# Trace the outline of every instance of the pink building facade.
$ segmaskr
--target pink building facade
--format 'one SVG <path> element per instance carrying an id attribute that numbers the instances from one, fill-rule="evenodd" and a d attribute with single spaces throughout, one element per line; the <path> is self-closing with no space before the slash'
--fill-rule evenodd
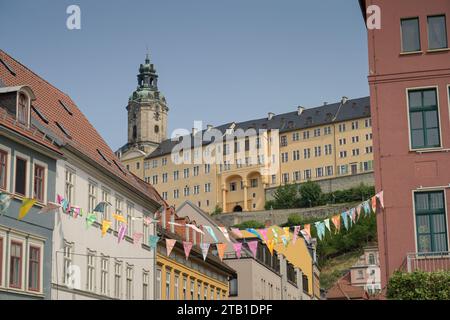
<path id="1" fill-rule="evenodd" d="M 365 18 L 371 17 L 374 9 L 380 8 L 381 29 L 368 28 L 369 76 L 374 142 L 374 167 L 377 192 L 383 190 L 385 209 L 378 214 L 377 223 L 382 286 L 384 287 L 391 274 L 396 270 L 412 271 L 418 269 L 431 271 L 450 268 L 449 249 L 450 162 L 450 54 L 449 45 L 450 23 L 450 0 L 359 0 Z"/>
<path id="2" fill-rule="evenodd" d="M 352 286 L 358 286 L 363 287 L 366 292 L 371 295 L 381 291 L 381 283 L 380 272 L 379 257 L 378 246 L 372 246 L 364 248 L 364 252 L 357 262 L 350 269 L 350 282 Z"/>

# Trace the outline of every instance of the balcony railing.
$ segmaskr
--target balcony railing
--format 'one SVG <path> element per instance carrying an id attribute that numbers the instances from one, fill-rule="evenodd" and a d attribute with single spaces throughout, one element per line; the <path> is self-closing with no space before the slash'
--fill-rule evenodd
<path id="1" fill-rule="evenodd" d="M 406 271 L 409 272 L 419 271 L 432 272 L 450 270 L 450 251 L 440 252 L 416 253 L 411 253 L 407 254 L 406 261 Z"/>

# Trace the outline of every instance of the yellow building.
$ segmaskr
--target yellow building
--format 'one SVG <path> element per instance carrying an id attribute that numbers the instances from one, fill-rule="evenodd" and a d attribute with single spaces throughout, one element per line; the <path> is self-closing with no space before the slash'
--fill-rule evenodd
<path id="1" fill-rule="evenodd" d="M 203 260 L 202 252 L 198 244 L 203 242 L 202 234 L 195 232 L 190 228 L 186 227 L 186 223 L 195 224 L 195 222 L 190 222 L 188 217 L 179 218 L 175 214 L 168 211 L 165 219 L 161 219 L 157 227 L 158 234 L 161 238 L 157 246 L 156 286 L 155 299 L 166 300 L 226 300 L 229 296 L 229 280 L 236 278 L 236 272 L 230 267 L 221 261 L 216 255 L 208 254 L 206 260 Z M 183 241 L 193 242 L 193 246 L 188 259 L 186 259 L 182 242 Z M 167 256 L 166 239 L 173 239 L 177 240 L 169 256 Z M 178 227 L 168 223 L 174 222 L 180 225 Z M 210 252 L 215 248 L 211 247 Z M 165 228 L 161 227 L 165 224 Z"/>
<path id="2" fill-rule="evenodd" d="M 263 210 L 268 191 L 285 184 L 337 179 L 353 176 L 373 171 L 373 159 L 372 134 L 369 97 L 351 100 L 343 98 L 341 102 L 308 109 L 299 107 L 297 111 L 278 115 L 271 113 L 266 118 L 237 123 L 231 123 L 198 131 L 194 130 L 191 135 L 162 141 L 144 160 L 144 179 L 155 187 L 167 202 L 177 207 L 187 199 L 211 214 L 218 207 L 224 212 Z M 178 151 L 177 147 L 189 142 L 190 146 Z M 206 163 L 205 158 L 213 157 L 214 161 Z M 210 142 L 211 136 L 216 137 L 215 143 Z"/>

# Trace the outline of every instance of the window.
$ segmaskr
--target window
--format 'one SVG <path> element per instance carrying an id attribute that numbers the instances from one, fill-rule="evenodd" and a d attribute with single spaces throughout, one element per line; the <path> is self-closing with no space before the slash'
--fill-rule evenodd
<path id="1" fill-rule="evenodd" d="M 303 134 L 303 139 L 309 139 L 310 135 L 309 131 L 304 131 Z"/>
<path id="2" fill-rule="evenodd" d="M 133 298 L 133 266 L 127 264 L 126 271 L 126 299 L 128 300 L 132 300 Z"/>
<path id="3" fill-rule="evenodd" d="M 199 166 L 195 166 L 193 169 L 194 173 L 194 176 L 198 176 L 199 174 Z"/>
<path id="4" fill-rule="evenodd" d="M 283 173 L 282 177 L 283 181 L 284 185 L 285 184 L 289 183 L 289 174 L 287 173 Z"/>
<path id="5" fill-rule="evenodd" d="M 311 175 L 311 170 L 309 169 L 305 170 L 304 171 L 304 179 L 307 180 L 311 179 L 312 173 Z"/>
<path id="6" fill-rule="evenodd" d="M 109 260 L 107 257 L 103 256 L 101 258 L 101 262 L 100 289 L 100 293 L 104 295 L 107 295 L 108 293 L 108 283 L 109 275 L 108 277 L 109 269 Z"/>
<path id="7" fill-rule="evenodd" d="M 372 126 L 372 122 L 371 118 L 369 119 L 365 119 L 365 127 L 368 128 Z"/>
<path id="8" fill-rule="evenodd" d="M 371 146 L 367 147 L 366 148 L 366 152 L 367 154 L 372 153 L 373 153 L 373 147 Z"/>
<path id="9" fill-rule="evenodd" d="M 230 185 L 230 191 L 232 191 L 232 192 L 237 190 L 236 182 L 231 182 Z"/>
<path id="10" fill-rule="evenodd" d="M 300 171 L 296 171 L 294 172 L 293 173 L 293 181 L 300 181 L 301 177 L 301 173 Z"/>
<path id="11" fill-rule="evenodd" d="M 359 127 L 359 122 L 357 121 L 353 121 L 352 124 L 352 130 L 357 130 Z"/>
<path id="12" fill-rule="evenodd" d="M 314 148 L 315 152 L 315 157 L 320 157 L 321 155 L 321 147 L 319 146 Z"/>
<path id="13" fill-rule="evenodd" d="M 320 168 L 316 168 L 316 177 L 318 178 L 323 177 L 323 169 L 321 166 Z"/>
<path id="14" fill-rule="evenodd" d="M 347 156 L 347 151 L 340 151 L 340 158 L 346 158 Z"/>
<path id="15" fill-rule="evenodd" d="M 359 141 L 359 136 L 356 136 L 352 137 L 352 143 L 358 143 Z"/>
<path id="16" fill-rule="evenodd" d="M 184 196 L 189 196 L 190 192 L 190 190 L 189 186 L 185 186 L 184 189 Z"/>
<path id="17" fill-rule="evenodd" d="M 65 198 L 69 203 L 73 203 L 75 199 L 74 200 L 75 182 L 75 175 L 73 171 L 69 169 L 66 168 L 65 175 Z"/>
<path id="18" fill-rule="evenodd" d="M 364 274 L 363 270 L 358 270 L 357 279 L 364 279 Z"/>
<path id="19" fill-rule="evenodd" d="M 177 170 L 178 171 L 174 171 L 173 174 L 173 180 L 176 181 L 179 179 L 179 171 Z"/>
<path id="20" fill-rule="evenodd" d="M 189 178 L 189 168 L 185 168 L 183 171 L 183 174 L 185 175 L 183 175 L 185 179 L 188 178 Z"/>
<path id="21" fill-rule="evenodd" d="M 368 261 L 369 259 L 369 264 L 374 265 L 375 263 L 375 257 L 373 253 L 371 253 L 370 255 L 369 253 L 369 257 Z"/>
<path id="22" fill-rule="evenodd" d="M 430 148 L 435 147 L 440 147 L 440 136 L 439 119 L 437 98 L 436 89 L 425 89 L 423 90 L 412 90 L 408 92 L 409 102 L 409 112 L 411 136 L 411 145 L 412 149 Z"/>
<path id="23" fill-rule="evenodd" d="M 28 99 L 26 95 L 22 93 L 19 93 L 18 101 L 17 118 L 18 121 L 23 124 L 28 125 L 28 121 L 29 117 L 28 112 Z"/>
<path id="24" fill-rule="evenodd" d="M 339 145 L 345 145 L 346 143 L 346 138 L 343 138 L 339 139 Z"/>
<path id="25" fill-rule="evenodd" d="M 158 160 L 152 160 L 152 168 L 157 168 L 158 166 Z"/>
<path id="26" fill-rule="evenodd" d="M 174 276 L 174 300 L 179 300 L 179 274 L 176 273 Z"/>
<path id="27" fill-rule="evenodd" d="M 163 173 L 162 176 L 162 181 L 163 183 L 167 183 L 168 179 L 168 174 L 167 173 Z"/>
<path id="28" fill-rule="evenodd" d="M 314 137 L 319 137 L 321 134 L 321 130 L 319 127 L 318 129 L 314 129 Z"/>
<path id="29" fill-rule="evenodd" d="M 339 130 L 339 132 L 345 132 L 346 130 L 346 126 L 344 122 L 343 124 L 339 124 L 338 128 Z"/>
<path id="30" fill-rule="evenodd" d="M 15 179 L 15 193 L 24 196 L 26 195 L 27 173 L 27 160 L 18 157 L 16 158 Z"/>
<path id="31" fill-rule="evenodd" d="M 161 194 L 163 199 L 166 200 L 168 200 L 168 193 L 166 192 L 162 192 L 162 194 Z"/>
<path id="32" fill-rule="evenodd" d="M 142 299 L 144 300 L 148 300 L 149 298 L 149 272 L 147 271 L 143 271 L 143 276 Z"/>
<path id="33" fill-rule="evenodd" d="M 161 270 L 159 267 L 156 272 L 156 300 L 161 300 Z"/>
<path id="34" fill-rule="evenodd" d="M 292 139 L 294 141 L 299 141 L 299 132 L 295 132 L 294 134 L 293 132 Z"/>
<path id="35" fill-rule="evenodd" d="M 110 218 L 110 212 L 109 205 L 106 205 L 104 209 L 104 212 L 101 213 L 101 220 L 109 220 Z M 109 192 L 105 189 L 103 189 L 102 192 L 102 201 L 108 203 L 110 202 L 110 196 Z"/>
<path id="36" fill-rule="evenodd" d="M 304 149 L 304 159 L 309 159 L 311 154 L 310 152 L 310 148 L 306 148 L 308 149 Z"/>
<path id="37" fill-rule="evenodd" d="M 348 174 L 348 165 L 341 165 L 337 167 L 338 175 L 343 175 Z"/>
<path id="38" fill-rule="evenodd" d="M 205 174 L 210 173 L 210 164 L 205 164 L 205 167 L 204 168 Z"/>
<path id="39" fill-rule="evenodd" d="M 410 18 L 406 19 L 401 19 L 401 26 L 402 48 L 402 52 L 415 52 L 421 50 L 420 40 L 419 19 L 417 18 Z"/>
<path id="40" fill-rule="evenodd" d="M 162 166 L 168 165 L 167 164 L 167 158 L 165 157 L 166 158 L 162 158 Z"/>
<path id="41" fill-rule="evenodd" d="M 133 212 L 134 208 L 133 204 L 129 203 L 127 203 L 127 218 L 126 216 L 127 224 L 127 236 L 130 237 L 132 236 L 133 232 Z"/>
<path id="42" fill-rule="evenodd" d="M 157 185 L 158 183 L 158 175 L 153 175 L 152 178 L 152 183 L 153 185 Z"/>
<path id="43" fill-rule="evenodd" d="M 95 291 L 95 252 L 88 249 L 87 258 L 87 290 L 93 292 Z"/>
<path id="44" fill-rule="evenodd" d="M 324 130 L 324 134 L 327 135 L 331 134 L 331 127 L 329 126 L 327 127 L 325 127 Z"/>
<path id="45" fill-rule="evenodd" d="M 197 285 L 197 300 L 201 300 L 201 283 L 198 282 Z"/>
<path id="46" fill-rule="evenodd" d="M 166 273 L 166 277 L 165 292 L 165 296 L 166 300 L 170 300 L 171 299 L 170 295 L 171 275 L 171 271 L 167 271 Z"/>
<path id="47" fill-rule="evenodd" d="M 282 158 L 282 163 L 284 163 L 288 162 L 288 153 L 286 152 L 281 154 Z"/>
<path id="48" fill-rule="evenodd" d="M 259 179 L 255 178 L 250 180 L 251 184 L 251 188 L 257 188 L 258 186 L 258 180 Z"/>
<path id="49" fill-rule="evenodd" d="M 6 190 L 8 186 L 7 185 L 7 180 L 8 160 L 8 153 L 2 150 L 0 150 L 0 189 Z"/>
<path id="50" fill-rule="evenodd" d="M 438 191 L 434 192 L 418 192 L 414 194 L 416 222 L 417 242 L 418 252 L 440 252 L 447 251 L 447 237 L 446 216 L 443 191 Z"/>
<path id="51" fill-rule="evenodd" d="M 368 141 L 373 139 L 373 135 L 371 132 L 370 134 L 366 134 L 366 141 Z"/>
<path id="52" fill-rule="evenodd" d="M 200 193 L 200 186 L 199 185 L 195 185 L 193 188 L 193 193 L 197 195 L 198 194 Z"/>
<path id="53" fill-rule="evenodd" d="M 69 284 L 70 269 L 72 265 L 73 253 L 73 243 L 70 243 L 65 241 L 64 243 L 63 256 L 63 283 L 67 285 Z"/>
<path id="54" fill-rule="evenodd" d="M 300 152 L 299 150 L 295 150 L 294 152 L 293 150 L 293 160 L 295 161 L 300 160 Z"/>
<path id="55" fill-rule="evenodd" d="M 136 164 L 136 169 L 139 170 L 140 168 L 140 164 L 138 161 Z"/>
<path id="56" fill-rule="evenodd" d="M 333 174 L 333 166 L 327 166 L 326 169 L 326 175 L 328 176 L 332 176 Z"/>
<path id="57" fill-rule="evenodd" d="M 183 278 L 183 300 L 187 300 L 187 279 L 185 275 Z"/>
<path id="58" fill-rule="evenodd" d="M 448 47 L 447 38 L 446 19 L 444 15 L 437 16 L 428 16 L 428 47 L 430 50 L 439 49 L 443 49 Z"/>
<path id="59" fill-rule="evenodd" d="M 41 249 L 38 247 L 34 246 L 30 246 L 29 253 L 29 268 L 28 273 L 29 271 L 28 287 L 30 291 L 34 291 L 39 292 L 40 290 L 40 262 L 41 258 L 40 255 Z"/>
<path id="60" fill-rule="evenodd" d="M 191 300 L 194 300 L 194 286 L 195 284 L 193 280 L 191 280 L 190 287 L 190 296 Z"/>
<path id="61" fill-rule="evenodd" d="M 359 156 L 359 149 L 353 149 L 352 151 L 352 155 L 355 156 Z"/>
<path id="62" fill-rule="evenodd" d="M 324 146 L 325 151 L 325 155 L 331 155 L 332 153 L 332 145 L 330 144 Z"/>
<path id="63" fill-rule="evenodd" d="M 4 252 L 3 245 L 3 238 L 0 238 L 0 287 L 2 286 L 3 282 L 3 250 Z"/>
<path id="64" fill-rule="evenodd" d="M 22 289 L 22 268 L 23 250 L 23 246 L 21 242 L 12 241 L 10 248 L 10 259 L 9 282 L 9 286 L 13 288 Z"/>
<path id="65" fill-rule="evenodd" d="M 121 287 L 122 267 L 122 262 L 115 260 L 114 269 L 114 297 L 118 299 L 122 298 L 121 297 Z"/>
<path id="66" fill-rule="evenodd" d="M 93 212 L 94 209 L 97 204 L 97 185 L 94 183 L 90 181 L 88 187 L 88 212 Z M 117 201 L 116 203 L 116 208 L 117 206 Z"/>
<path id="67" fill-rule="evenodd" d="M 214 300 L 214 292 L 215 292 L 214 288 L 211 288 L 210 291 L 210 300 Z"/>
<path id="68" fill-rule="evenodd" d="M 211 183 L 206 183 L 205 186 L 205 193 L 211 192 Z"/>
<path id="69" fill-rule="evenodd" d="M 174 199 L 178 199 L 179 197 L 179 189 L 175 189 L 173 192 L 173 197 Z"/>
<path id="70" fill-rule="evenodd" d="M 44 197 L 45 191 L 45 169 L 44 167 L 39 165 L 35 165 L 34 170 L 34 198 L 40 202 L 45 202 L 45 195 Z"/>

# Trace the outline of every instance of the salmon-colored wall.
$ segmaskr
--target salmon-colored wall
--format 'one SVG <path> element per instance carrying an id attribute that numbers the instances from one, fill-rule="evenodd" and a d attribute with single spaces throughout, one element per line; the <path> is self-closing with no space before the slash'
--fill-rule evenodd
<path id="1" fill-rule="evenodd" d="M 368 30 L 369 56 L 369 82 L 370 86 L 374 145 L 374 161 L 375 179 L 377 192 L 384 189 L 385 210 L 378 215 L 377 221 L 381 268 L 382 286 L 386 284 L 387 278 L 404 263 L 407 253 L 417 252 L 415 234 L 415 220 L 413 204 L 413 191 L 423 187 L 437 187 L 448 186 L 450 182 L 450 154 L 444 149 L 450 149 L 450 117 L 449 113 L 450 51 L 428 52 L 427 15 L 446 14 L 448 43 L 450 43 L 450 0 L 365 0 L 365 6 L 378 5 L 381 9 L 381 30 Z M 434 86 L 438 88 L 439 111 L 442 148 L 429 153 L 420 154 L 409 149 L 409 138 L 407 88 L 425 87 Z M 408 55 L 401 54 L 400 19 L 419 16 L 421 45 L 422 52 Z M 444 188 L 439 188 L 446 191 L 447 207 L 449 207 L 450 191 Z M 450 219 L 447 208 L 447 227 Z"/>

